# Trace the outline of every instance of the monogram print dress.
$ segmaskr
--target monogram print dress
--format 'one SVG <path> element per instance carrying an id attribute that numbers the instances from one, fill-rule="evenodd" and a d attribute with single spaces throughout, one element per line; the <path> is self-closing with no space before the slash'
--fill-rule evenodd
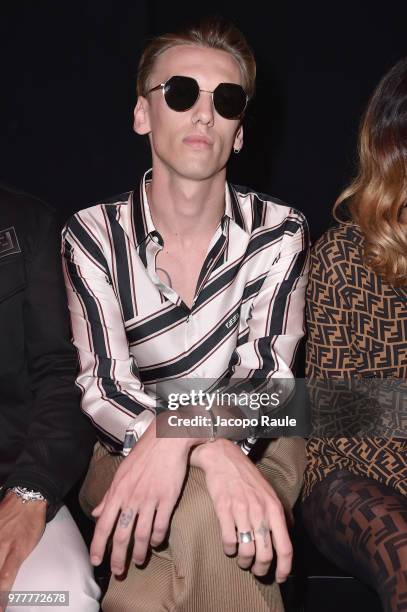
<path id="1" fill-rule="evenodd" d="M 407 289 L 393 287 L 365 266 L 363 259 L 363 236 L 357 226 L 352 224 L 341 224 L 330 229 L 317 241 L 312 251 L 310 278 L 307 293 L 307 321 L 308 325 L 307 368 L 314 423 L 313 433 L 307 444 L 308 466 L 305 474 L 304 499 L 308 496 L 316 484 L 337 469 L 368 477 L 392 487 L 403 495 L 407 496 L 407 303 Z M 344 414 L 347 394 L 337 389 L 327 392 L 327 386 L 334 380 L 366 385 L 366 395 L 358 392 L 351 403 L 352 425 L 349 432 L 343 422 L 350 423 Z M 360 432 L 355 425 L 360 417 Z"/>

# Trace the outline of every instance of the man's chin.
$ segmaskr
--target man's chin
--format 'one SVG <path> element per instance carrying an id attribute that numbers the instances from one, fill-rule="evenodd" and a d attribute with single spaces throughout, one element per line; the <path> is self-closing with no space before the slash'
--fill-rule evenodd
<path id="1" fill-rule="evenodd" d="M 177 167 L 175 169 L 178 174 L 188 180 L 201 181 L 207 180 L 215 176 L 223 171 L 226 165 L 226 162 L 222 165 L 218 164 L 200 163 L 184 163 L 182 164 L 177 164 Z"/>

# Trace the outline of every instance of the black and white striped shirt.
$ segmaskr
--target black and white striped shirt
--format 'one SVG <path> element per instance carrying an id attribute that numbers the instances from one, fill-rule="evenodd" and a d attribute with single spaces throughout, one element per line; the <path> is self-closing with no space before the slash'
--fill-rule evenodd
<path id="1" fill-rule="evenodd" d="M 182 380 L 193 378 L 203 380 L 271 378 L 290 378 L 296 350 L 304 331 L 304 296 L 307 278 L 309 240 L 306 221 L 301 213 L 269 197 L 241 187 L 225 183 L 225 212 L 211 241 L 199 278 L 192 308 L 188 307 L 172 288 L 162 282 L 156 273 L 155 260 L 164 243 L 153 224 L 146 193 L 147 172 L 141 181 L 140 188 L 75 214 L 64 227 L 62 249 L 74 344 L 79 351 L 80 370 L 77 382 L 83 392 L 82 407 L 98 429 L 101 440 L 112 450 L 121 451 L 128 424 L 135 419 L 137 434 L 141 435 L 154 417 L 156 406 L 156 385 L 171 383 L 175 392 Z M 248 453 L 254 439 L 242 443 L 243 450 Z"/>

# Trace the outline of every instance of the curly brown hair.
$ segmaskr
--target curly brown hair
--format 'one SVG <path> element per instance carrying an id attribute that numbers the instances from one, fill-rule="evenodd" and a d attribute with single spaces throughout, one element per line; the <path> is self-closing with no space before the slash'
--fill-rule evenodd
<path id="1" fill-rule="evenodd" d="M 353 222 L 359 226 L 365 238 L 364 255 L 366 265 L 394 286 L 407 286 L 407 228 L 400 220 L 402 208 L 407 204 L 407 57 L 399 61 L 383 78 L 375 90 L 369 103 L 361 125 L 359 140 L 359 169 L 356 178 L 341 194 L 335 203 L 333 213 L 336 220 L 340 222 L 338 206 L 346 200 Z"/>

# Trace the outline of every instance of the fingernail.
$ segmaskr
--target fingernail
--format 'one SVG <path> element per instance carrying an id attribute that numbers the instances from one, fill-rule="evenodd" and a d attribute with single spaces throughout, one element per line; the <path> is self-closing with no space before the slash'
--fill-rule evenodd
<path id="1" fill-rule="evenodd" d="M 145 555 L 144 557 L 140 557 L 136 558 L 133 557 L 133 560 L 136 565 L 143 565 L 144 561 L 145 563 Z"/>
<path id="2" fill-rule="evenodd" d="M 100 564 L 101 561 L 99 557 L 95 555 L 94 555 L 92 556 L 91 557 L 91 563 L 92 565 L 96 565 Z"/>
<path id="3" fill-rule="evenodd" d="M 121 575 L 123 571 L 123 569 L 121 568 L 116 567 L 112 567 L 112 573 L 115 575 Z"/>

